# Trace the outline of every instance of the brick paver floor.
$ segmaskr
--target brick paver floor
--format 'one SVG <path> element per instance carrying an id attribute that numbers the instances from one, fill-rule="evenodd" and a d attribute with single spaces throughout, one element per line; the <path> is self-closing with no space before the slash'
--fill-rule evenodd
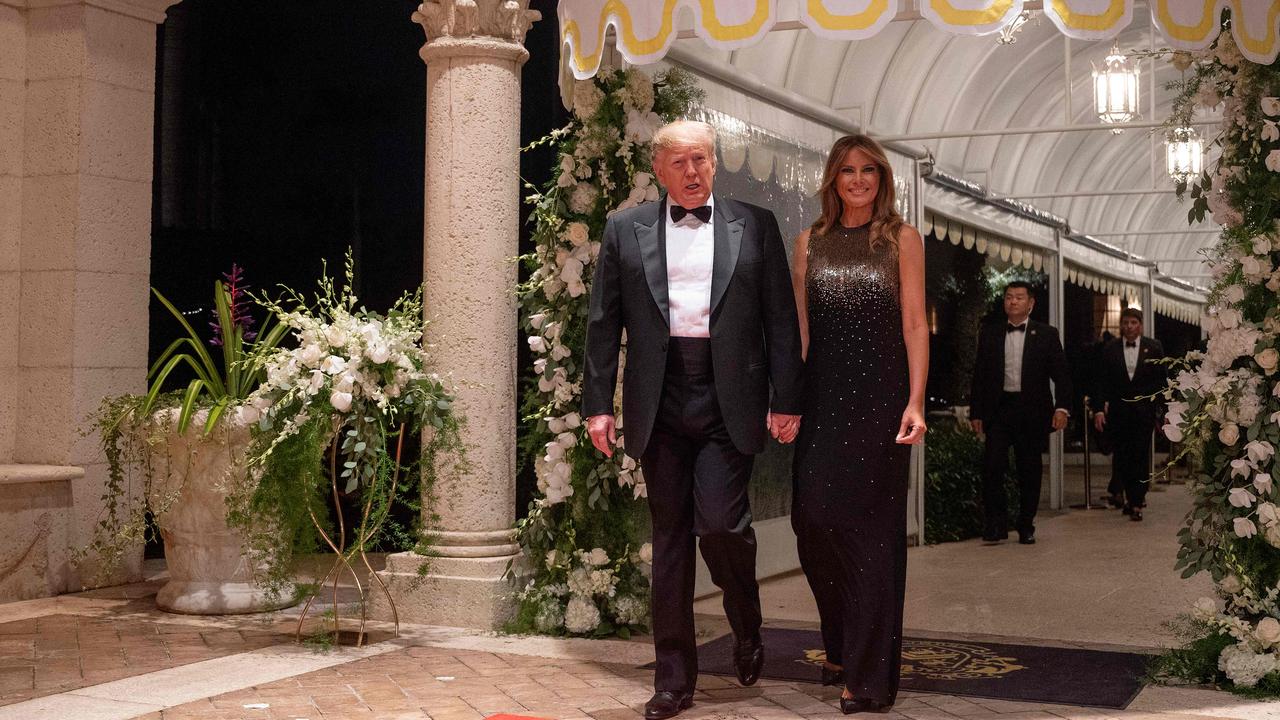
<path id="1" fill-rule="evenodd" d="M 292 640 L 292 624 L 285 621 L 269 626 L 252 620 L 237 628 L 211 628 L 138 617 L 108 618 L 66 614 L 51 614 L 32 619 L 0 623 L 0 706 L 173 667 L 262 648 Z"/>

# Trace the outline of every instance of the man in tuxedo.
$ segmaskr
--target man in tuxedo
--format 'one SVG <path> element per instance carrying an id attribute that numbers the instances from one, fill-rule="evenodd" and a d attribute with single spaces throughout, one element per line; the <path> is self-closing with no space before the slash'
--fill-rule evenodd
<path id="1" fill-rule="evenodd" d="M 1035 302 L 1030 284 L 1016 280 L 1006 287 L 1003 298 L 1006 321 L 985 325 L 980 332 L 971 395 L 970 421 L 975 432 L 985 436 L 983 501 L 985 517 L 983 540 L 994 543 L 1008 538 L 1007 498 L 1005 484 L 1009 448 L 1013 448 L 1020 495 L 1020 511 L 1014 525 L 1021 544 L 1035 544 L 1034 520 L 1040 499 L 1043 452 L 1047 449 L 1049 433 L 1062 430 L 1067 423 L 1072 392 L 1064 353 L 1056 327 L 1029 319 Z"/>
<path id="2" fill-rule="evenodd" d="M 1127 308 L 1121 312 L 1120 338 L 1108 344 L 1101 355 L 1097 396 L 1091 399 L 1095 427 L 1100 433 L 1105 432 L 1113 443 L 1112 479 L 1109 488 L 1113 503 L 1122 505 L 1132 521 L 1141 521 L 1149 482 L 1151 438 L 1161 412 L 1155 399 L 1143 399 L 1154 395 L 1165 387 L 1167 380 L 1166 366 L 1152 362 L 1165 356 L 1160 341 L 1143 336 L 1143 315 L 1139 309 Z M 1120 492 L 1124 492 L 1122 503 L 1116 503 Z"/>
<path id="3" fill-rule="evenodd" d="M 746 686 L 757 681 L 763 662 L 759 592 L 755 574 L 756 547 L 747 493 L 754 455 L 764 449 L 767 434 L 790 439 L 800 423 L 802 368 L 798 324 L 786 253 L 775 217 L 768 210 L 712 194 L 716 166 L 714 129 L 705 123 L 680 121 L 661 128 L 652 141 L 654 174 L 667 193 L 662 200 L 615 213 L 606 224 L 591 290 L 582 406 L 592 443 L 607 456 L 617 443 L 613 401 L 622 333 L 627 343 L 622 398 L 626 454 L 643 462 L 653 529 L 652 614 L 656 658 L 655 693 L 644 707 L 648 720 L 671 717 L 691 706 L 698 671 L 692 604 L 696 537 L 713 580 L 724 592 L 724 608 L 736 639 L 733 657 L 739 681 Z"/>

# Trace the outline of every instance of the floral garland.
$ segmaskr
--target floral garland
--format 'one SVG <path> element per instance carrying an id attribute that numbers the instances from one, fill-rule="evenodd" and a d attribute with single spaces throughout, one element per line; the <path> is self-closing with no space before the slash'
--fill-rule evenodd
<path id="1" fill-rule="evenodd" d="M 1179 535 L 1178 565 L 1185 578 L 1206 570 L 1216 583 L 1218 598 L 1202 598 L 1193 610 L 1193 643 L 1206 657 L 1198 680 L 1229 681 L 1235 687 L 1280 692 L 1280 502 L 1272 477 L 1276 449 L 1280 444 L 1280 351 L 1276 350 L 1280 333 L 1280 222 L 1280 68 L 1245 61 L 1228 32 L 1223 32 L 1212 47 L 1195 53 L 1173 53 L 1172 63 L 1189 75 L 1179 84 L 1170 126 L 1187 126 L 1197 108 L 1222 108 L 1222 123 L 1213 142 L 1222 149 L 1216 167 L 1178 186 L 1178 193 L 1193 198 L 1188 221 L 1200 221 L 1208 214 L 1225 228 L 1217 246 L 1205 252 L 1215 280 L 1205 321 L 1209 337 L 1205 353 L 1193 352 L 1175 363 L 1176 377 L 1170 386 L 1166 433 L 1171 441 L 1182 442 L 1200 470 L 1189 483 L 1195 502 Z"/>
<path id="2" fill-rule="evenodd" d="M 660 197 L 649 164 L 649 142 L 662 123 L 684 115 L 699 95 L 690 75 L 672 69 L 654 79 L 634 69 L 625 71 L 605 70 L 592 79 L 573 82 L 571 124 L 529 147 L 551 144 L 559 150 L 557 178 L 541 190 L 530 185 L 536 252 L 522 258 L 531 275 L 519 289 L 523 325 L 533 357 L 533 376 L 523 398 L 523 454 L 534 465 L 539 495 L 516 530 L 533 576 L 519 594 L 520 612 L 513 629 L 545 633 L 624 637 L 647 625 L 650 546 L 639 542 L 644 530 L 637 500 L 645 496 L 644 476 L 635 461 L 620 452 L 607 459 L 589 443 L 579 409 L 590 278 L 608 215 Z"/>

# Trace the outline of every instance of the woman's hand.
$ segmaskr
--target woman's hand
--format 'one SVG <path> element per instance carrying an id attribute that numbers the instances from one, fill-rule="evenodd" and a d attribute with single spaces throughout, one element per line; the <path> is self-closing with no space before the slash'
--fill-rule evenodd
<path id="1" fill-rule="evenodd" d="M 925 424 L 922 410 L 915 407 L 908 407 L 903 414 L 899 431 L 895 441 L 899 444 L 913 445 L 923 441 L 927 429 Z"/>

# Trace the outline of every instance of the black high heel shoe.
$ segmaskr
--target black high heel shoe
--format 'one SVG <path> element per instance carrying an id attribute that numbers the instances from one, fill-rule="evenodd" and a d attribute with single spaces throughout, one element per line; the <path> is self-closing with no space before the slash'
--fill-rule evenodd
<path id="1" fill-rule="evenodd" d="M 842 684 L 843 674 L 843 670 L 830 669 L 822 665 L 821 670 L 821 682 L 823 686 L 836 686 Z"/>
<path id="2" fill-rule="evenodd" d="M 840 706 L 841 712 L 845 715 L 864 712 L 871 713 L 888 713 L 893 705 L 885 704 L 872 700 L 861 698 L 849 698 L 841 696 L 840 701 Z"/>

